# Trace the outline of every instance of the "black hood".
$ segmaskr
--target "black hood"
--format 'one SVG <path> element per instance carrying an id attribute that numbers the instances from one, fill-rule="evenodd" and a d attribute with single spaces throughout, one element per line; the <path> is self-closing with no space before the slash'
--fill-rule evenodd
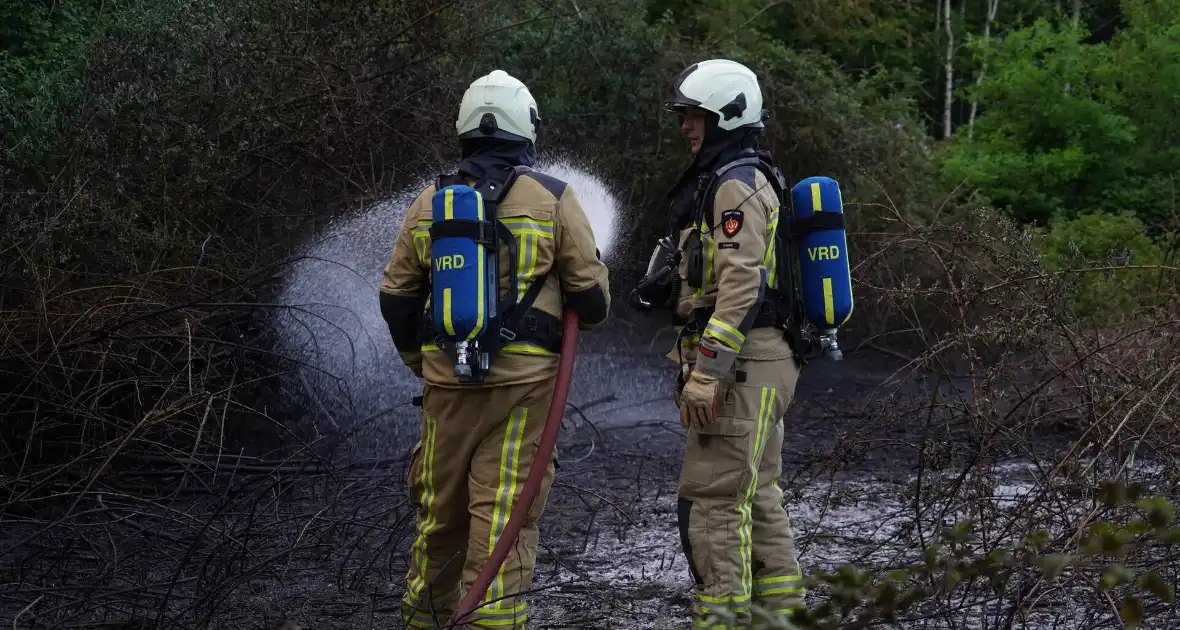
<path id="1" fill-rule="evenodd" d="M 670 191 L 666 199 L 670 222 L 670 228 L 673 234 L 683 229 L 689 220 L 693 209 L 693 199 L 700 177 L 741 156 L 745 152 L 758 151 L 758 138 L 763 128 L 743 127 L 726 131 L 717 126 L 718 115 L 710 113 L 707 119 L 705 136 L 700 149 L 688 167 Z"/>
<path id="2" fill-rule="evenodd" d="M 460 173 L 472 176 L 478 181 L 482 181 L 489 172 L 509 169 L 521 165 L 531 167 L 536 164 L 537 154 L 534 145 L 530 142 L 522 142 L 491 138 L 475 138 L 459 140 L 462 157 L 457 169 Z"/>

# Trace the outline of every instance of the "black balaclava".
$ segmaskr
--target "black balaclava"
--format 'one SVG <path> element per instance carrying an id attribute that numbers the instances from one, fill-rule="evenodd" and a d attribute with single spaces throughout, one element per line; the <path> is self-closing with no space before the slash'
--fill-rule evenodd
<path id="1" fill-rule="evenodd" d="M 705 133 L 700 150 L 668 194 L 667 199 L 671 231 L 675 233 L 685 228 L 693 210 L 693 198 L 700 176 L 739 157 L 744 151 L 758 151 L 758 138 L 763 128 L 751 127 L 740 127 L 729 131 L 718 128 L 718 114 L 709 111 L 706 118 Z"/>
<path id="2" fill-rule="evenodd" d="M 472 138 L 468 139 L 460 139 L 461 157 L 458 167 L 460 173 L 472 176 L 478 181 L 482 181 L 490 172 L 508 169 L 520 165 L 532 167 L 536 164 L 537 154 L 533 143 L 526 141 L 514 141 L 495 138 Z"/>

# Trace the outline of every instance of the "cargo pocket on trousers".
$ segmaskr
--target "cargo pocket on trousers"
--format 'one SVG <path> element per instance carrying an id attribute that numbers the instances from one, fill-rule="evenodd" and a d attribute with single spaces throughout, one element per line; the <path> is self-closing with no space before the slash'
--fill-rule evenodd
<path id="1" fill-rule="evenodd" d="M 718 417 L 716 423 L 691 430 L 688 435 L 682 477 L 682 495 L 687 499 L 735 498 L 743 491 L 750 474 L 750 446 L 755 424 L 753 420 L 724 415 Z"/>

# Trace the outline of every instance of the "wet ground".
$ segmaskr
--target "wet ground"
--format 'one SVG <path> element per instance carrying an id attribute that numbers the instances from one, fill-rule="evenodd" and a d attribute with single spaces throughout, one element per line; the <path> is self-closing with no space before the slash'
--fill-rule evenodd
<path id="1" fill-rule="evenodd" d="M 545 590 L 533 598 L 533 619 L 539 628 L 638 628 L 683 627 L 693 597 L 690 578 L 676 527 L 675 496 L 684 436 L 671 395 L 675 367 L 660 355 L 671 345 L 671 331 L 655 334 L 632 331 L 618 344 L 601 344 L 602 334 L 587 335 L 580 346 L 575 383 L 569 398 L 574 407 L 559 445 L 562 464 L 542 527 L 537 586 Z M 890 466 L 880 460 L 884 454 L 828 467 L 836 443 L 861 429 L 866 406 L 882 392 L 899 363 L 873 353 L 853 353 L 841 362 L 818 360 L 808 365 L 798 383 L 796 396 L 785 422 L 784 485 L 803 563 L 829 563 L 854 554 L 838 554 L 823 533 L 837 523 L 841 536 L 854 538 L 880 522 L 875 509 L 868 519 L 858 504 L 873 498 L 855 485 L 865 479 L 909 473 L 904 454 Z M 850 487 L 859 498 L 847 499 Z"/>
<path id="2" fill-rule="evenodd" d="M 402 627 L 396 613 L 412 536 L 412 515 L 405 492 L 406 459 L 416 438 L 416 411 L 408 403 L 418 386 L 403 368 L 393 363 L 381 409 L 350 409 L 324 399 L 306 450 L 335 453 L 329 458 L 298 457 L 288 463 L 231 457 L 206 463 L 166 499 L 139 499 L 124 479 L 94 486 L 98 498 L 87 497 L 73 522 L 7 521 L 5 535 L 26 544 L 0 549 L 9 592 L 0 596 L 0 609 L 20 618 L 14 627 L 28 627 L 36 612 L 42 625 L 71 611 L 94 622 L 100 607 L 105 620 L 157 619 L 163 627 L 273 628 L 285 620 L 309 629 Z M 582 335 L 567 417 L 559 443 L 561 464 L 542 524 L 529 628 L 647 629 L 685 627 L 693 594 L 676 527 L 675 492 L 684 435 L 672 397 L 673 365 L 661 357 L 672 337 L 623 315 L 605 330 Z M 917 552 L 916 531 L 931 532 L 964 516 L 955 510 L 914 504 L 916 474 L 930 481 L 960 474 L 961 466 L 928 451 L 919 459 L 919 443 L 951 443 L 962 431 L 926 412 L 913 412 L 928 398 L 936 380 L 907 373 L 899 359 L 873 351 L 852 352 L 848 343 L 844 361 L 815 360 L 805 368 L 785 423 L 783 486 L 803 565 L 810 571 L 851 562 L 863 568 L 887 568 Z M 1053 608 L 997 627 L 998 604 L 962 604 L 952 620 L 919 614 L 892 627 L 909 629 L 1118 627 L 1070 620 L 1071 593 L 1056 592 Z M 1027 497 L 1034 480 L 1026 464 L 992 461 L 980 495 L 999 511 L 1035 512 Z M 1065 443 L 1065 436 L 1048 434 L 1018 441 L 1051 450 Z M 942 398 L 955 400 L 961 379 L 940 379 Z M 955 453 L 969 457 L 974 450 L 968 435 Z M 348 448 L 327 449 L 337 441 Z"/>
<path id="3" fill-rule="evenodd" d="M 569 410 L 558 447 L 561 463 L 541 527 L 541 539 L 531 612 L 532 628 L 680 628 L 686 623 L 693 592 L 676 525 L 675 496 L 684 436 L 672 398 L 674 365 L 662 357 L 672 340 L 672 330 L 656 330 L 626 314 L 606 331 L 582 334 Z M 928 399 L 930 380 L 909 376 L 898 359 L 872 351 L 846 353 L 845 361 L 815 360 L 805 368 L 785 423 L 783 485 L 802 563 L 832 569 L 845 562 L 878 566 L 906 542 L 896 539 L 910 507 L 899 502 L 915 472 L 920 425 L 888 413 Z M 1010 492 L 1021 493 L 1020 470 L 1013 469 Z"/>

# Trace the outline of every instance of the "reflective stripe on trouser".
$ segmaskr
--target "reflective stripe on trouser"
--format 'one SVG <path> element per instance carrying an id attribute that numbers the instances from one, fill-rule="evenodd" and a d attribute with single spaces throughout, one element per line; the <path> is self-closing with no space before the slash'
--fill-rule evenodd
<path id="1" fill-rule="evenodd" d="M 491 387 L 449 388 L 426 386 L 422 402 L 421 437 L 412 454 L 408 480 L 410 496 L 416 507 L 416 535 L 412 545 L 402 605 L 403 621 L 414 627 L 440 628 L 452 614 L 467 586 L 473 583 L 506 526 L 539 444 L 556 380 L 550 378 L 538 383 Z M 538 539 L 536 522 L 544 511 L 555 467 L 551 461 L 529 517 L 482 601 L 483 605 L 465 617 L 463 623 L 500 628 L 523 628 L 528 615 L 525 598 L 517 594 L 530 589 Z"/>
<path id="2" fill-rule="evenodd" d="M 747 376 L 742 384 L 728 378 L 719 383 L 716 424 L 689 428 L 680 478 L 678 517 L 682 542 L 697 588 L 698 601 L 693 614 L 698 628 L 749 624 L 751 603 L 765 610 L 785 613 L 803 605 L 805 595 L 788 515 L 782 504 L 783 494 L 778 484 L 782 469 L 783 417 L 793 397 L 798 370 L 793 360 L 755 361 L 740 359 L 735 367 Z M 709 611 L 721 613 L 708 622 Z"/>

